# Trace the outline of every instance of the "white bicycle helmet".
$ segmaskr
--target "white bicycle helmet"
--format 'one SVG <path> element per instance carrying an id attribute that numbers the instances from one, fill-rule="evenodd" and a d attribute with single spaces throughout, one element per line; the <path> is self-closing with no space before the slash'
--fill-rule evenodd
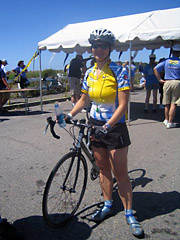
<path id="1" fill-rule="evenodd" d="M 110 31 L 106 29 L 100 28 L 101 29 L 97 29 L 93 31 L 90 35 L 90 38 L 88 40 L 90 44 L 91 44 L 97 41 L 101 41 L 106 42 L 112 46 L 113 46 L 115 42 L 115 38 L 114 34 Z"/>

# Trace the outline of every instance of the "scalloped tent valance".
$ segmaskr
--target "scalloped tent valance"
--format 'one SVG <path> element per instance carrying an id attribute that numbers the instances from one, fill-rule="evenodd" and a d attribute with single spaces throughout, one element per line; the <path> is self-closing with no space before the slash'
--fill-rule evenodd
<path id="1" fill-rule="evenodd" d="M 119 52 L 122 51 L 126 51 L 129 47 L 129 43 L 132 42 L 132 50 L 141 50 L 144 48 L 151 49 L 155 49 L 159 48 L 163 46 L 167 48 L 171 46 L 173 42 L 180 42 L 180 8 L 173 8 L 175 9 L 160 10 L 149 12 L 131 15 L 112 18 L 93 21 L 78 23 L 74 24 L 70 24 L 44 40 L 38 43 L 38 48 L 41 50 L 48 50 L 54 52 L 59 52 L 72 53 L 75 51 L 81 53 L 90 52 L 90 46 L 88 40 L 90 34 L 94 29 L 101 28 L 106 28 L 112 31 L 116 38 L 115 50 Z"/>

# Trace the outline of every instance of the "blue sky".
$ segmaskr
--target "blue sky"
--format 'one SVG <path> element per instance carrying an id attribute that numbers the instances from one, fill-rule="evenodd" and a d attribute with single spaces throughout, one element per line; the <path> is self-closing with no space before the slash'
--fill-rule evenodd
<path id="1" fill-rule="evenodd" d="M 136 1 L 130 0 L 126 1 L 118 0 L 109 1 L 105 0 L 96 1 L 72 0 L 65 1 L 57 0 L 32 0 L 27 2 L 20 0 L 18 2 L 13 0 L 6 0 L 1 2 L 1 27 L 0 50 L 0 59 L 4 58 L 8 60 L 8 70 L 15 68 L 19 60 L 24 60 L 26 65 L 27 64 L 37 49 L 38 42 L 50 36 L 68 24 L 101 19 L 121 16 L 157 10 L 180 7 L 180 0 L 150 0 L 152 1 L 140 0 Z M 63 69 L 63 62 L 66 54 L 62 52 L 54 55 L 47 51 L 42 51 L 42 69 L 52 68 L 53 69 Z M 138 52 L 135 61 L 141 61 L 146 62 L 148 61 L 148 57 L 151 51 L 145 49 Z M 162 48 L 155 51 L 158 60 L 160 57 L 168 57 L 169 53 L 169 49 Z M 124 61 L 130 57 L 128 51 L 123 53 L 120 60 Z M 112 58 L 114 61 L 118 61 L 118 53 L 112 52 Z M 35 62 L 35 71 L 39 68 L 38 58 Z M 76 55 L 72 54 L 68 57 L 67 64 L 71 58 Z M 32 70 L 34 64 L 31 64 L 29 70 Z M 51 62 L 50 59 L 54 56 Z"/>

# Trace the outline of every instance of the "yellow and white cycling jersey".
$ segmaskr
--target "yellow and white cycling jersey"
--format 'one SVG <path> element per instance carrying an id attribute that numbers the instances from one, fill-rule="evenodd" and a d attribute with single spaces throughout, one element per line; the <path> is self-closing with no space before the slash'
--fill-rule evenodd
<path id="1" fill-rule="evenodd" d="M 105 64 L 98 78 L 96 72 L 97 66 L 96 64 L 86 72 L 84 79 L 82 88 L 82 92 L 89 95 L 92 101 L 92 105 L 90 115 L 93 118 L 97 120 L 103 121 L 105 122 L 109 120 L 118 106 L 118 91 L 129 90 L 130 88 L 130 82 L 128 78 L 128 73 L 126 69 L 118 65 L 113 62 L 109 61 L 109 62 Z M 125 115 L 118 121 L 121 122 L 125 122 Z"/>

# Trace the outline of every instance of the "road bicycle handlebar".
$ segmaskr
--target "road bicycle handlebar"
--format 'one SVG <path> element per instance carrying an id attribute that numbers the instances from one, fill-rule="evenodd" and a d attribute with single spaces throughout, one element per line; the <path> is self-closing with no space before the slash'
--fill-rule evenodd
<path id="1" fill-rule="evenodd" d="M 52 117 L 48 117 L 47 120 L 47 124 L 45 129 L 44 134 L 45 135 L 47 131 L 49 126 L 50 126 L 50 131 L 54 138 L 59 139 L 60 139 L 60 135 L 59 137 L 55 132 L 54 128 L 56 123 L 58 123 L 54 120 L 52 120 Z M 82 119 L 78 120 L 72 120 L 65 123 L 70 124 L 71 124 L 80 128 L 90 128 L 90 127 L 87 123 L 86 125 L 86 121 L 85 119 Z"/>
<path id="2" fill-rule="evenodd" d="M 45 135 L 47 131 L 49 126 L 50 126 L 50 131 L 54 138 L 59 139 L 60 139 L 60 136 L 57 135 L 54 130 L 54 127 L 56 123 L 56 121 L 54 121 L 53 122 L 52 117 L 48 117 L 47 120 L 47 124 L 45 129 L 44 134 Z"/>

